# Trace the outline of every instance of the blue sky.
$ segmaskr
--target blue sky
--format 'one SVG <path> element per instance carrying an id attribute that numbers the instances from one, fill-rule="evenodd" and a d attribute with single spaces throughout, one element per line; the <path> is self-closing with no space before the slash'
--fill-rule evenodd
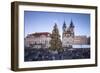
<path id="1" fill-rule="evenodd" d="M 75 35 L 84 35 L 89 36 L 90 34 L 90 14 L 76 13 L 68 13 L 54 12 L 43 12 L 37 11 L 39 12 L 35 11 L 24 11 L 24 34 L 25 32 L 24 37 L 28 36 L 26 35 L 29 34 L 37 32 L 50 32 L 51 34 L 54 24 L 56 23 L 58 26 L 60 35 L 62 35 L 62 27 L 65 20 L 67 26 L 68 27 L 71 21 L 72 20 L 75 27 Z"/>

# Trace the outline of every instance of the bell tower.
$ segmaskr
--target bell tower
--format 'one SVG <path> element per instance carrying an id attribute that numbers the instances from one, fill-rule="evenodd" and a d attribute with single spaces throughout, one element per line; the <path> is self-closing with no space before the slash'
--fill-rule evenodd
<path id="1" fill-rule="evenodd" d="M 62 28 L 63 33 L 62 34 L 62 38 L 64 38 L 66 34 L 65 35 L 67 27 L 65 21 L 64 22 Z"/>
<path id="2" fill-rule="evenodd" d="M 74 30 L 74 25 L 72 19 L 69 27 L 70 29 L 70 34 L 73 38 L 74 37 L 74 33 L 75 35 Z"/>
<path id="3" fill-rule="evenodd" d="M 64 21 L 62 29 L 63 29 L 63 32 L 67 31 L 66 30 L 66 25 L 65 21 Z"/>
<path id="4" fill-rule="evenodd" d="M 67 29 L 66 25 L 65 21 L 64 21 L 62 29 L 63 29 L 62 40 L 62 46 L 66 48 L 72 48 L 72 45 L 74 41 L 74 25 L 72 19 L 69 26 Z"/>

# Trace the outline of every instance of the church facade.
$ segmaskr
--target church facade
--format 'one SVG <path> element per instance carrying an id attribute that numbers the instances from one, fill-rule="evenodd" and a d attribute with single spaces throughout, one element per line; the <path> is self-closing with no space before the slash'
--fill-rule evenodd
<path id="1" fill-rule="evenodd" d="M 74 41 L 74 35 L 75 37 L 74 30 L 74 26 L 72 20 L 71 22 L 69 26 L 70 27 L 67 27 L 65 22 L 65 20 L 62 28 L 63 29 L 62 38 L 62 46 L 65 47 L 71 47 Z"/>
<path id="2" fill-rule="evenodd" d="M 85 35 L 75 35 L 75 29 L 74 31 L 75 27 L 72 20 L 71 21 L 69 26 L 66 26 L 66 23 L 64 21 L 63 25 L 62 30 L 63 28 L 62 39 L 62 44 L 63 48 L 70 47 L 70 48 L 74 46 L 72 45 L 89 45 L 90 40 L 88 39 L 90 38 Z"/>

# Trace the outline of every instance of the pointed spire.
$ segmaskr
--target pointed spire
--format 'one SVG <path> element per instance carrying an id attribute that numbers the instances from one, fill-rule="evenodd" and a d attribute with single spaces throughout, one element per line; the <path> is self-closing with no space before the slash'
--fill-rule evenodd
<path id="1" fill-rule="evenodd" d="M 64 32 L 66 29 L 66 25 L 65 21 L 64 21 L 62 29 L 63 29 Z"/>
<path id="2" fill-rule="evenodd" d="M 74 27 L 72 19 L 69 27 L 71 28 L 75 28 Z"/>
<path id="3" fill-rule="evenodd" d="M 57 28 L 57 24 L 55 22 L 54 28 Z"/>
<path id="4" fill-rule="evenodd" d="M 66 28 L 66 24 L 64 20 L 63 27 L 64 28 Z"/>

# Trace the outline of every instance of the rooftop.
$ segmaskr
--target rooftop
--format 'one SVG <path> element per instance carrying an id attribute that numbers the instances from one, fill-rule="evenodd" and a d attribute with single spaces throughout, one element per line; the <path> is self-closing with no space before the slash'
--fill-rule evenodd
<path id="1" fill-rule="evenodd" d="M 49 36 L 51 34 L 48 32 L 34 32 L 36 33 L 28 34 L 27 37 L 31 36 L 40 37 L 42 35 Z"/>

